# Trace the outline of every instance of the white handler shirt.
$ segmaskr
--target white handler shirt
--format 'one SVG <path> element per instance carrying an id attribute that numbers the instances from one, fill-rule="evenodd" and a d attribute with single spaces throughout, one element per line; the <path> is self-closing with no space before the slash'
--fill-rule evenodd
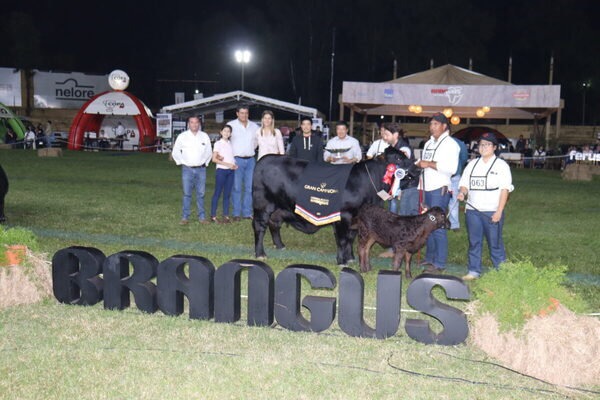
<path id="1" fill-rule="evenodd" d="M 206 133 L 202 131 L 198 131 L 195 135 L 190 130 L 186 130 L 179 135 L 176 140 L 172 152 L 172 156 L 177 165 L 184 165 L 190 167 L 208 166 L 212 156 L 212 151 L 210 139 Z"/>
<path id="2" fill-rule="evenodd" d="M 375 157 L 383 153 L 388 146 L 389 148 L 389 144 L 382 139 L 376 139 L 371 145 L 368 150 L 366 154 L 369 157 Z"/>
<path id="3" fill-rule="evenodd" d="M 512 177 L 509 165 L 501 158 L 494 156 L 486 162 L 481 158 L 477 158 L 470 161 L 465 168 L 459 183 L 459 187 L 465 187 L 469 190 L 467 201 L 480 211 L 494 212 L 498 209 L 501 190 L 506 189 L 511 193 L 514 189 L 512 182 Z M 468 203 L 466 209 L 474 209 Z"/>
<path id="4" fill-rule="evenodd" d="M 431 191 L 436 190 L 444 186 L 450 187 L 451 183 L 451 176 L 455 174 L 458 164 L 460 148 L 456 141 L 449 136 L 449 131 L 445 131 L 436 141 L 432 135 L 425 145 L 421 153 L 421 159 L 427 161 L 434 161 L 437 165 L 437 169 L 431 168 L 425 168 L 423 172 L 423 183 L 425 191 Z"/>

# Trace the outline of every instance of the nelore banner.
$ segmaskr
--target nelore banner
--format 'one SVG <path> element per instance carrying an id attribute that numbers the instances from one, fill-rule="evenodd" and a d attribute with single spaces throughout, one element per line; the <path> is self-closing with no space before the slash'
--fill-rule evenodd
<path id="1" fill-rule="evenodd" d="M 21 95 L 21 75 L 20 70 L 12 68 L 0 68 L 0 103 L 5 105 L 18 107 L 22 106 Z"/>
<path id="2" fill-rule="evenodd" d="M 347 103 L 400 105 L 454 106 L 473 107 L 479 107 L 485 105 L 492 107 L 523 108 L 558 108 L 560 104 L 560 85 L 440 85 L 356 82 L 343 82 L 342 102 Z"/>
<path id="3" fill-rule="evenodd" d="M 108 83 L 108 75 L 90 75 L 78 72 L 64 73 L 45 72 L 34 70 L 33 80 L 34 90 L 34 107 L 39 108 L 57 108 L 78 109 L 87 101 L 92 97 L 104 91 L 111 90 Z"/>
<path id="4" fill-rule="evenodd" d="M 69 247 L 56 252 L 52 260 L 53 292 L 58 301 L 66 304 L 88 306 L 103 301 L 104 309 L 123 310 L 130 306 L 132 295 L 138 309 L 147 313 L 154 313 L 159 310 L 167 315 L 176 316 L 184 313 L 184 295 L 189 303 L 189 318 L 232 324 L 241 318 L 241 272 L 248 271 L 247 322 L 250 326 L 272 327 L 275 320 L 283 328 L 294 331 L 320 332 L 329 328 L 337 317 L 340 330 L 351 336 L 383 339 L 396 335 L 400 326 L 402 287 L 401 271 L 380 270 L 377 277 L 376 312 L 375 327 L 370 327 L 363 318 L 364 300 L 364 280 L 358 272 L 347 267 L 340 271 L 338 297 L 308 295 L 302 298 L 303 284 L 318 290 L 333 290 L 337 285 L 336 276 L 329 270 L 317 265 L 297 264 L 288 266 L 275 277 L 273 270 L 264 262 L 253 260 L 232 260 L 216 268 L 207 258 L 190 255 L 175 255 L 160 262 L 152 255 L 144 251 L 126 250 L 106 257 L 100 250 L 90 247 Z M 464 342 L 468 335 L 467 319 L 461 310 L 441 302 L 432 295 L 432 289 L 438 285 L 444 290 L 448 299 L 465 301 L 470 299 L 469 289 L 460 278 L 443 275 L 423 274 L 411 281 L 406 293 L 407 303 L 415 310 L 438 320 L 442 326 L 441 332 L 433 332 L 427 319 L 407 318 L 405 324 L 406 334 L 416 341 L 427 344 L 456 345 Z M 302 306 L 310 312 L 310 319 L 305 318 L 301 312 Z"/>

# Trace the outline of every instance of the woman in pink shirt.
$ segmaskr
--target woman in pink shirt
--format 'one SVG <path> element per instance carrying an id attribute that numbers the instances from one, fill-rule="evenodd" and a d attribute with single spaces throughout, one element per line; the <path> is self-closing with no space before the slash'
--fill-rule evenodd
<path id="1" fill-rule="evenodd" d="M 230 195 L 232 190 L 234 179 L 234 171 L 238 168 L 235 162 L 232 146 L 229 139 L 233 128 L 229 125 L 224 125 L 220 133 L 221 139 L 216 142 L 213 149 L 212 161 L 216 164 L 215 183 L 215 190 L 212 198 L 211 209 L 211 221 L 217 223 L 221 222 L 226 223 L 230 223 L 229 213 Z M 219 221 L 216 216 L 218 205 L 218 201 L 223 191 L 223 220 Z"/>
<path id="2" fill-rule="evenodd" d="M 257 130 L 255 134 L 258 147 L 258 159 L 260 160 L 264 155 L 271 154 L 278 154 L 283 155 L 284 151 L 283 138 L 280 130 L 275 128 L 275 121 L 273 112 L 269 110 L 265 110 L 262 114 L 261 127 Z"/>

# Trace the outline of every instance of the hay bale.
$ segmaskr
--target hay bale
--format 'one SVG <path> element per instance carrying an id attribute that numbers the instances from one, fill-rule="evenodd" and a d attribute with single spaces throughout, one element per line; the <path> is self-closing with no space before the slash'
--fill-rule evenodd
<path id="1" fill-rule="evenodd" d="M 32 304 L 40 301 L 52 294 L 52 282 L 50 264 L 43 255 L 28 251 L 25 262 L 21 265 L 9 266 L 0 267 L 0 309 L 11 306 L 23 304 Z"/>
<path id="2" fill-rule="evenodd" d="M 591 165 L 572 163 L 573 164 L 568 164 L 565 168 L 562 173 L 562 179 L 566 180 L 587 181 L 592 181 L 592 170 Z"/>
<path id="3" fill-rule="evenodd" d="M 499 360 L 505 365 L 520 372 L 539 378 L 557 385 L 570 386 L 585 384 L 598 384 L 600 380 L 600 320 L 590 317 L 578 316 L 560 304 L 554 313 L 544 317 L 536 316 L 527 322 L 522 332 L 518 334 L 514 332 L 500 333 L 498 321 L 490 314 L 480 315 L 471 326 L 470 341 L 490 356 Z"/>
<path id="4" fill-rule="evenodd" d="M 37 150 L 38 157 L 62 157 L 62 149 L 60 148 L 43 148 Z"/>

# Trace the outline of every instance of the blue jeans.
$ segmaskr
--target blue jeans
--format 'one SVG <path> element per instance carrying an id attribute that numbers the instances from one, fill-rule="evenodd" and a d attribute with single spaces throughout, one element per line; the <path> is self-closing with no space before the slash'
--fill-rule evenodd
<path id="1" fill-rule="evenodd" d="M 186 166 L 182 166 L 182 175 L 183 193 L 182 220 L 188 220 L 190 216 L 190 209 L 193 189 L 196 189 L 196 197 L 198 212 L 198 220 L 205 220 L 204 200 L 206 176 L 206 167 L 201 167 L 191 168 Z"/>
<path id="2" fill-rule="evenodd" d="M 235 157 L 235 161 L 238 168 L 235 170 L 235 174 L 233 188 L 233 216 L 236 217 L 247 217 L 251 216 L 253 211 L 252 206 L 252 187 L 253 173 L 256 162 L 254 157 L 245 159 L 240 157 Z M 243 196 L 242 195 L 242 190 L 244 191 Z"/>
<path id="3" fill-rule="evenodd" d="M 450 229 L 457 229 L 460 227 L 459 216 L 459 209 L 460 207 L 457 198 L 459 191 L 459 183 L 461 176 L 457 174 L 451 178 L 451 185 L 450 189 L 452 192 L 451 198 L 448 206 L 449 210 L 449 214 L 448 216 L 450 224 Z"/>
<path id="4" fill-rule="evenodd" d="M 445 269 L 448 255 L 448 242 L 446 229 L 442 228 L 432 231 L 427 240 L 427 248 L 425 260 L 427 262 L 438 268 Z M 450 194 L 447 192 L 442 196 L 442 188 L 431 191 L 425 191 L 425 203 L 429 209 L 430 208 L 437 206 L 442 208 L 445 212 L 447 210 L 450 198 Z"/>
<path id="5" fill-rule="evenodd" d="M 483 236 L 487 241 L 491 259 L 495 268 L 498 269 L 499 265 L 506 260 L 506 256 L 502 237 L 502 233 L 504 218 L 504 213 L 499 222 L 495 224 L 491 222 L 491 217 L 495 212 L 486 212 L 480 213 L 473 210 L 466 210 L 466 223 L 469 241 L 468 260 L 468 264 L 469 274 L 480 277 L 482 269 L 481 260 L 482 256 Z"/>
<path id="6" fill-rule="evenodd" d="M 229 216 L 229 211 L 230 195 L 233 187 L 234 179 L 234 170 L 217 168 L 216 171 L 216 175 L 215 190 L 212 198 L 211 207 L 211 217 L 215 217 L 217 213 L 218 203 L 219 197 L 223 191 L 223 216 Z"/>
<path id="7" fill-rule="evenodd" d="M 398 214 L 402 216 L 411 216 L 419 214 L 419 193 L 417 187 L 413 187 L 402 190 L 402 194 L 400 199 L 399 210 Z"/>

